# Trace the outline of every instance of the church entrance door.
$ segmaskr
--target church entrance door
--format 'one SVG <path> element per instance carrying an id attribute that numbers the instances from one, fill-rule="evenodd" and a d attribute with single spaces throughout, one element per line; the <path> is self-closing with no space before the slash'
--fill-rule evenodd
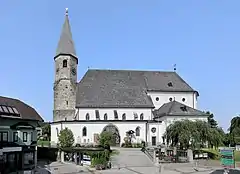
<path id="1" fill-rule="evenodd" d="M 120 135 L 118 130 L 116 126 L 112 124 L 109 124 L 111 125 L 107 125 L 105 128 L 104 126 L 103 133 L 104 131 L 107 132 L 111 133 L 113 137 L 110 145 L 113 146 L 120 146 Z"/>

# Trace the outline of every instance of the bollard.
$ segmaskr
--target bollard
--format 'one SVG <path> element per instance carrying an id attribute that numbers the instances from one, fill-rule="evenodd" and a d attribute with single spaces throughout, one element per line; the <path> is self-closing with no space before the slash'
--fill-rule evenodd
<path id="1" fill-rule="evenodd" d="M 159 163 L 158 168 L 158 173 L 160 174 L 164 172 L 164 167 L 162 163 Z"/>

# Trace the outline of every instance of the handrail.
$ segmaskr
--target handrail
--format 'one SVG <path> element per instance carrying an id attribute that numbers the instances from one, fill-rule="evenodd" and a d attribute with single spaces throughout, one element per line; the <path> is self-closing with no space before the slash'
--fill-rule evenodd
<path id="1" fill-rule="evenodd" d="M 150 152 L 146 149 L 145 149 L 144 153 L 149 157 L 151 161 L 154 161 L 154 158 Z"/>

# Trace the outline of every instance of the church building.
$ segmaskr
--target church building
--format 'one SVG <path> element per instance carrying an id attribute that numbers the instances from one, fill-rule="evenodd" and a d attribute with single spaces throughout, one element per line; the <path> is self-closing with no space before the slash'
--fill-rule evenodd
<path id="1" fill-rule="evenodd" d="M 111 131 L 114 135 L 114 140 L 115 144 L 120 146 L 124 141 L 127 131 L 133 130 L 135 137 L 133 141 L 137 143 L 145 142 L 151 146 L 156 146 L 165 142 L 164 135 L 167 126 L 176 120 L 186 119 L 197 120 L 195 119 L 207 120 L 207 115 L 201 111 L 197 110 L 197 101 L 199 93 L 195 90 L 174 71 L 165 72 L 167 71 L 123 70 L 113 70 L 89 69 L 79 82 L 77 78 L 77 67 L 80 62 L 76 54 L 70 26 L 68 12 L 66 11 L 65 19 L 62 30 L 55 57 L 54 56 L 55 66 L 54 99 L 53 121 L 51 125 L 51 138 L 52 144 L 57 143 L 60 130 L 66 127 L 72 130 L 75 139 L 75 143 L 84 144 L 96 144 L 98 135 L 105 131 Z"/>

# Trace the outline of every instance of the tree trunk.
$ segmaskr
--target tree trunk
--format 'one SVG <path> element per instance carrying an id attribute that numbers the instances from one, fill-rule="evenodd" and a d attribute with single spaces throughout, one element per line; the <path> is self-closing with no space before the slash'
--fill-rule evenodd
<path id="1" fill-rule="evenodd" d="M 61 150 L 59 148 L 57 155 L 57 161 L 60 162 L 61 162 Z"/>

